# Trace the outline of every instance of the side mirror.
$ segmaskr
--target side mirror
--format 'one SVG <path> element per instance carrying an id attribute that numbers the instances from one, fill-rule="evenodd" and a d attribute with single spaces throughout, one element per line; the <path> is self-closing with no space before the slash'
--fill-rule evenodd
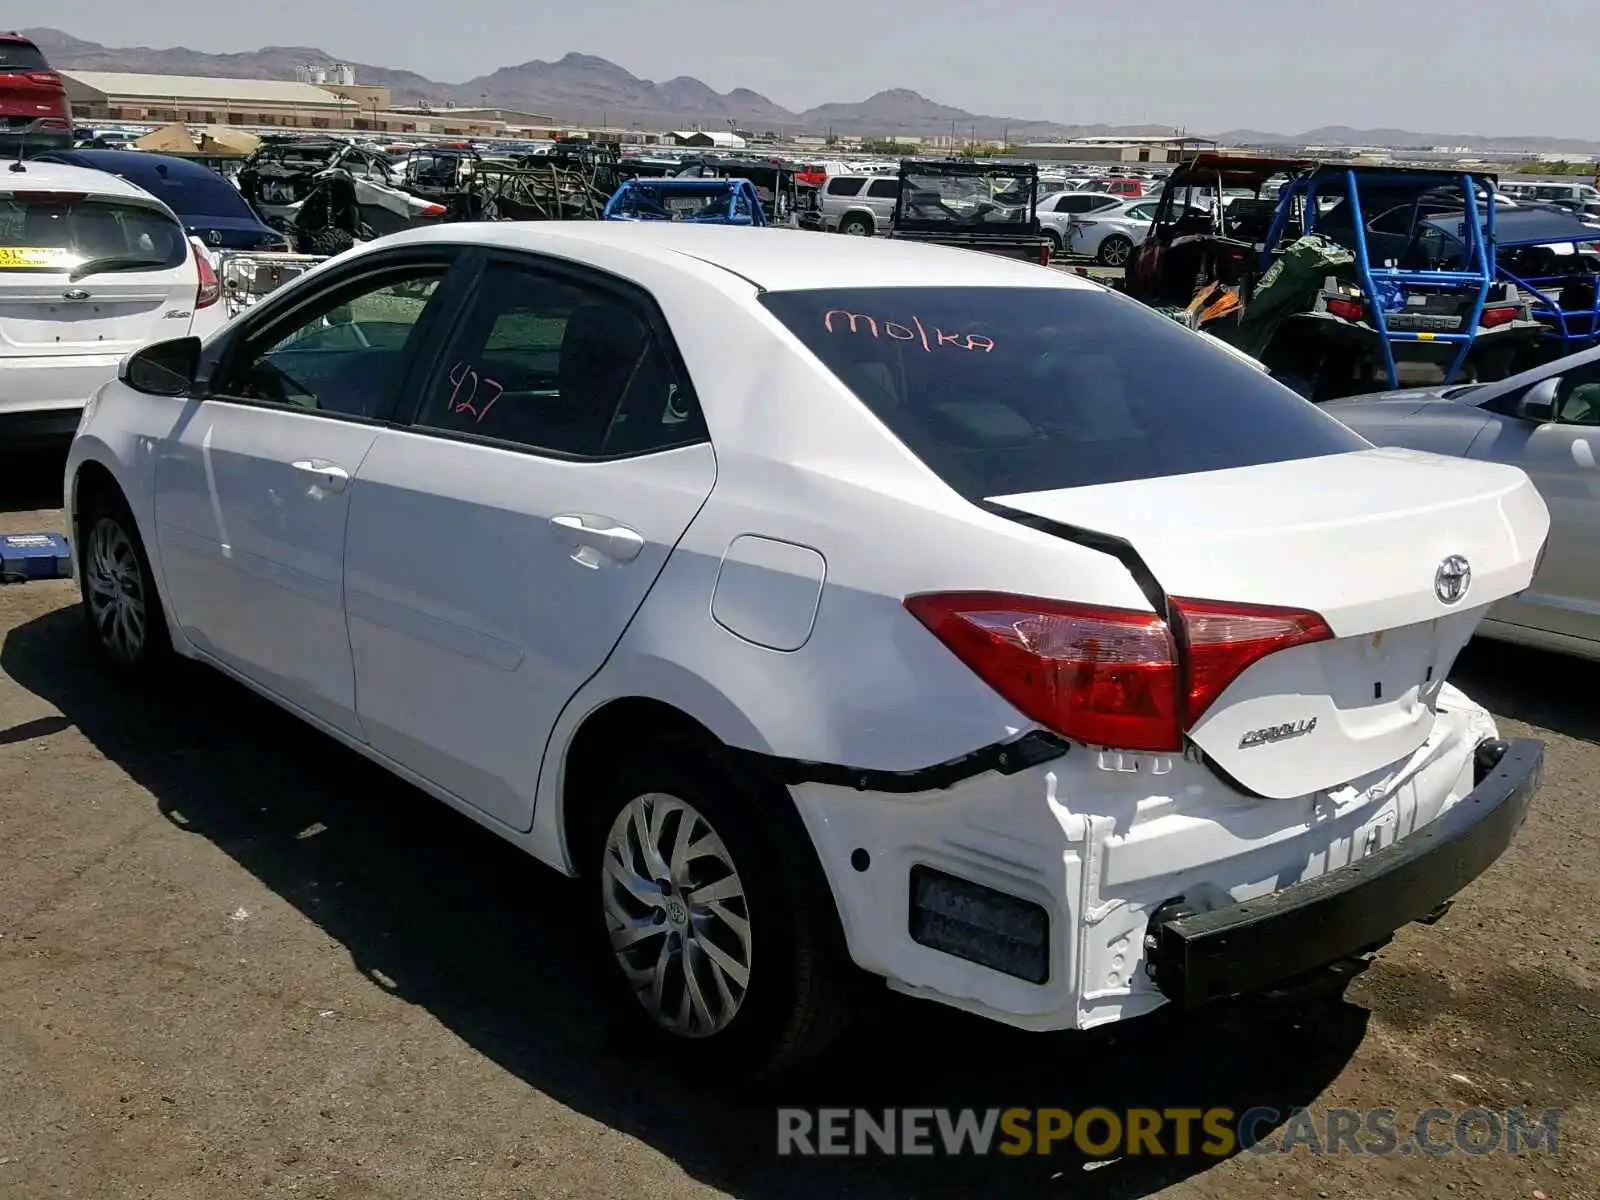
<path id="1" fill-rule="evenodd" d="M 1535 384 L 1523 395 L 1517 406 L 1517 415 L 1523 419 L 1540 424 L 1548 423 L 1554 420 L 1556 415 L 1556 394 L 1561 381 L 1559 376 L 1545 379 Z"/>
<path id="2" fill-rule="evenodd" d="M 194 387 L 199 366 L 202 345 L 199 337 L 188 336 L 150 344 L 125 358 L 118 369 L 118 379 L 133 390 L 146 395 L 176 397 L 188 395 Z"/>

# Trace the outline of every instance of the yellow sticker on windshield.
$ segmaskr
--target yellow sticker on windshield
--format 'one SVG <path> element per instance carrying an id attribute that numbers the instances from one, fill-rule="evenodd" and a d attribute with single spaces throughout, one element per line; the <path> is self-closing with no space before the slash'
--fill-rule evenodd
<path id="1" fill-rule="evenodd" d="M 0 269 L 10 269 L 47 268 L 68 265 L 77 258 L 67 248 L 18 247 L 8 247 L 0 246 Z"/>

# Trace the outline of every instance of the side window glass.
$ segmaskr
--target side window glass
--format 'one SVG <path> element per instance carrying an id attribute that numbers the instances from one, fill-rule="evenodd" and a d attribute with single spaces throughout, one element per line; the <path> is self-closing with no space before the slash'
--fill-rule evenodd
<path id="1" fill-rule="evenodd" d="M 830 196 L 854 196 L 860 193 L 866 181 L 861 177 L 835 177 L 828 180 L 827 191 Z"/>
<path id="2" fill-rule="evenodd" d="M 1557 389 L 1555 401 L 1556 422 L 1564 425 L 1600 426 L 1600 363 L 1591 363 L 1565 372 Z"/>
<path id="3" fill-rule="evenodd" d="M 431 386 L 414 423 L 421 427 L 514 443 L 529 448 L 585 458 L 646 453 L 705 439 L 705 426 L 687 380 L 680 377 L 639 307 L 615 294 L 521 266 L 494 264 L 485 273 L 463 326 L 446 355 L 444 370 Z"/>
<path id="4" fill-rule="evenodd" d="M 408 345 L 446 269 L 443 265 L 411 266 L 335 287 L 313 305 L 248 337 L 210 389 L 217 395 L 301 409 L 369 418 L 379 415 L 397 388 L 409 356 Z"/>
<path id="5" fill-rule="evenodd" d="M 901 182 L 897 179 L 876 179 L 871 182 L 868 189 L 868 196 L 875 198 L 896 198 L 899 194 Z"/>

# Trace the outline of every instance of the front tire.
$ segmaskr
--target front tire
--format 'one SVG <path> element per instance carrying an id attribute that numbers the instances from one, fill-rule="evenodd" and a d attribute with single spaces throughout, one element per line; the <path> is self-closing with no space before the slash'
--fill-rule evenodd
<path id="1" fill-rule="evenodd" d="M 1062 235 L 1057 230 L 1046 228 L 1045 234 L 1049 244 L 1050 252 L 1052 257 L 1059 257 L 1064 251 Z"/>
<path id="2" fill-rule="evenodd" d="M 91 497 L 78 518 L 78 574 L 86 634 L 92 652 L 103 666 L 129 679 L 150 680 L 171 663 L 172 651 L 164 611 L 134 518 L 120 496 L 102 494 Z"/>
<path id="3" fill-rule="evenodd" d="M 760 812 L 775 800 L 720 764 L 710 751 L 680 743 L 658 745 L 616 771 L 598 813 L 603 824 L 591 841 L 589 858 L 608 990 L 620 1017 L 683 1067 L 715 1077 L 757 1078 L 770 1075 L 818 1053 L 843 1026 L 850 973 L 832 918 L 831 895 L 795 866 L 803 846 L 780 849 L 782 839 Z"/>

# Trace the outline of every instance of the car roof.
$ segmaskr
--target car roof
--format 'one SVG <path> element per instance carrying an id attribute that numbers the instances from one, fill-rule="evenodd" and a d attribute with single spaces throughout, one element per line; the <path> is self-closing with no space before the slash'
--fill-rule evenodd
<path id="1" fill-rule="evenodd" d="M 465 223 L 392 235 L 374 245 L 392 245 L 406 241 L 447 241 L 551 253 L 587 246 L 614 248 L 660 264 L 688 258 L 723 269 L 765 290 L 925 286 L 1063 287 L 1094 291 L 1097 286 L 1070 273 L 983 252 L 940 247 L 889 238 L 848 238 L 801 230 L 698 225 L 672 222 L 562 221 Z"/>
<path id="2" fill-rule="evenodd" d="M 169 155 L 121 149 L 75 149 L 48 152 L 41 157 L 47 162 L 58 162 L 122 174 L 157 175 L 157 168 L 166 167 L 165 177 L 185 182 L 215 183 L 224 186 L 231 186 L 219 175 L 208 167 Z"/>
<path id="3" fill-rule="evenodd" d="M 126 180 L 105 171 L 74 165 L 34 160 L 27 160 L 22 172 L 13 172 L 9 167 L 0 171 L 0 192 L 11 193 L 30 191 L 60 191 L 81 192 L 100 197 L 113 197 L 133 199 L 165 208 L 164 204 L 145 190 Z"/>

